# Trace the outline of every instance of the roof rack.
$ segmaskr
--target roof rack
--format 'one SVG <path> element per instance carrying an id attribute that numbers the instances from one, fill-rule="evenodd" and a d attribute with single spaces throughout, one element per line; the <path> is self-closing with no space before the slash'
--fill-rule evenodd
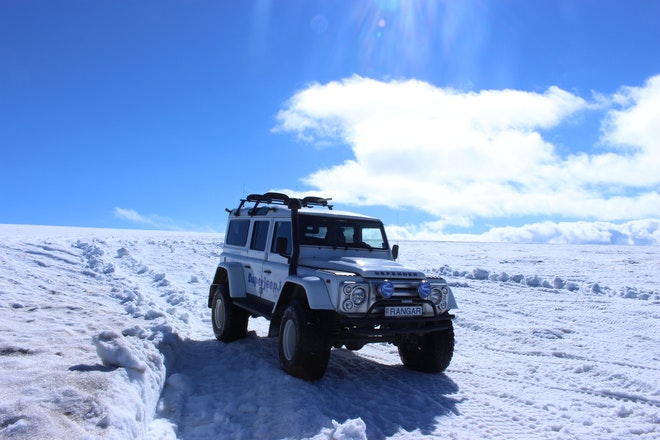
<path id="1" fill-rule="evenodd" d="M 254 204 L 249 211 L 249 215 L 255 215 L 260 204 L 274 205 L 284 205 L 291 209 L 302 207 L 307 207 L 322 206 L 332 210 L 333 206 L 328 203 L 331 199 L 312 196 L 308 196 L 301 199 L 292 198 L 285 194 L 274 192 L 269 192 L 262 194 L 250 194 L 245 199 L 241 199 L 238 207 L 234 212 L 235 217 L 240 215 L 240 210 L 244 207 L 245 203 L 254 203 Z M 228 208 L 227 212 L 232 212 Z"/>
<path id="2" fill-rule="evenodd" d="M 310 196 L 306 196 L 301 201 L 301 205 L 304 207 L 308 207 L 319 206 L 328 207 L 329 210 L 332 210 L 333 206 L 328 203 L 328 202 L 333 199 L 329 198 L 325 198 Z"/>

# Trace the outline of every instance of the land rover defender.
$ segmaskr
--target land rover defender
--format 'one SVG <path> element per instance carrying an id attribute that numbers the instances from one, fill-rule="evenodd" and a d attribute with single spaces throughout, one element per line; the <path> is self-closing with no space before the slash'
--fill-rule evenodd
<path id="1" fill-rule="evenodd" d="M 270 321 L 269 336 L 278 337 L 280 366 L 289 374 L 307 380 L 320 379 L 326 371 L 332 347 L 358 350 L 368 343 L 384 342 L 396 345 L 403 364 L 409 368 L 424 372 L 443 372 L 450 363 L 454 349 L 453 315 L 448 312 L 457 307 L 452 291 L 443 278 L 430 276 L 397 262 L 398 244 L 390 247 L 383 223 L 376 218 L 334 210 L 329 199 L 317 197 L 296 198 L 273 192 L 251 195 L 241 200 L 237 208 L 230 209 L 224 245 L 208 296 L 208 307 L 212 309 L 212 326 L 217 340 L 229 342 L 246 337 L 249 317 L 264 317 Z"/>

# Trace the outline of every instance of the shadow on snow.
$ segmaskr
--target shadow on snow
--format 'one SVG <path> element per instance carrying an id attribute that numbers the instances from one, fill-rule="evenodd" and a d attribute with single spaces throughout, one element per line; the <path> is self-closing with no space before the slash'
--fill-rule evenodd
<path id="1" fill-rule="evenodd" d="M 400 365 L 392 366 L 380 364 L 345 350 L 333 350 L 328 368 L 324 377 L 317 382 L 308 382 L 289 376 L 279 368 L 277 338 L 259 338 L 251 331 L 247 338 L 230 344 L 223 344 L 214 339 L 202 341 L 184 340 L 177 351 L 175 363 L 171 371 L 159 405 L 159 417 L 167 418 L 178 426 L 178 437 L 183 439 L 213 437 L 280 439 L 315 436 L 324 428 L 332 428 L 332 420 L 342 423 L 349 419 L 361 418 L 365 422 L 368 439 L 378 439 L 393 435 L 401 429 L 429 434 L 434 430 L 436 418 L 451 413 L 457 414 L 457 400 L 446 396 L 458 392 L 458 386 L 444 374 L 425 374 L 411 371 Z"/>

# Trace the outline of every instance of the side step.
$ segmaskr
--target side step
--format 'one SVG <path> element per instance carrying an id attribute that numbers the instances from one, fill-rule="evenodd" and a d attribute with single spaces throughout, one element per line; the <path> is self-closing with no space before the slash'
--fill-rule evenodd
<path id="1" fill-rule="evenodd" d="M 274 308 L 275 304 L 270 301 L 262 299 L 253 295 L 248 295 L 247 298 L 234 298 L 233 301 L 234 304 L 250 312 L 252 315 L 264 317 L 268 319 L 272 319 L 272 312 Z"/>

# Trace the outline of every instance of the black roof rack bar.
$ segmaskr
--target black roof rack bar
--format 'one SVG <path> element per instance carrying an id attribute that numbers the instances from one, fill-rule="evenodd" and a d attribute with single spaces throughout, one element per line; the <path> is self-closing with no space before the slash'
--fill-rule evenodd
<path id="1" fill-rule="evenodd" d="M 262 195 L 260 194 L 249 194 L 245 200 L 245 201 L 250 202 L 258 202 L 262 200 Z"/>
<path id="2" fill-rule="evenodd" d="M 247 200 L 245 199 L 241 199 L 239 205 L 234 212 L 235 217 L 240 215 L 240 211 L 244 205 Z"/>
<path id="3" fill-rule="evenodd" d="M 280 193 L 272 192 L 268 192 L 262 195 L 262 200 L 269 204 L 277 204 L 288 205 L 290 198 L 288 195 Z"/>
<path id="4" fill-rule="evenodd" d="M 258 194 L 250 194 L 245 201 L 254 203 L 254 204 L 247 213 L 251 216 L 254 216 L 257 211 L 257 209 L 259 205 L 263 200 L 262 196 Z"/>
<path id="5" fill-rule="evenodd" d="M 251 215 L 256 212 L 256 208 L 261 204 L 273 204 L 284 205 L 291 208 L 291 202 L 298 201 L 301 207 L 305 207 L 322 206 L 332 210 L 333 206 L 328 203 L 331 199 L 312 196 L 308 196 L 301 199 L 292 198 L 285 194 L 274 192 L 268 192 L 263 194 L 250 194 L 245 198 L 240 200 L 240 203 L 234 212 L 235 217 L 240 215 L 240 211 L 245 205 L 245 203 L 254 203 L 249 212 Z"/>
<path id="6" fill-rule="evenodd" d="M 310 196 L 302 198 L 301 203 L 303 207 L 319 206 L 328 207 L 328 209 L 332 210 L 333 206 L 328 203 L 328 202 L 333 199 L 329 198 L 325 198 Z"/>

